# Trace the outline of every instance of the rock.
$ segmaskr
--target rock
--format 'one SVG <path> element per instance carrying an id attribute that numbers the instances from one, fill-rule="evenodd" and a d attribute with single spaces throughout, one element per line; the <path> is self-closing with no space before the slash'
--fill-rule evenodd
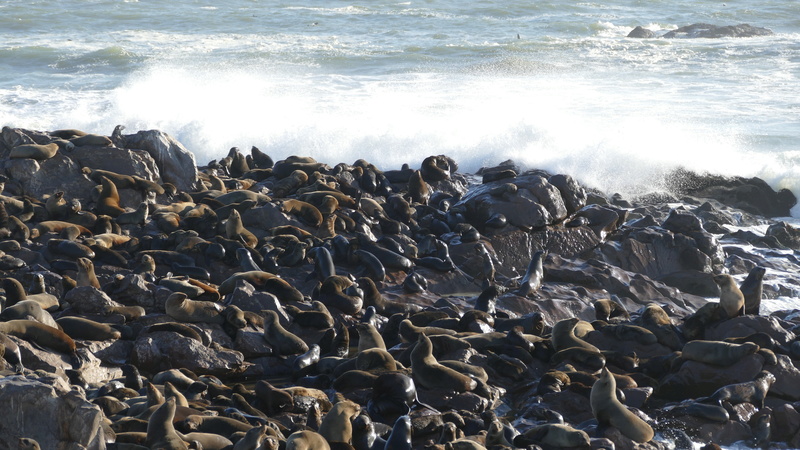
<path id="1" fill-rule="evenodd" d="M 64 374 L 64 371 L 72 368 L 72 359 L 70 355 L 44 349 L 25 340 L 14 336 L 8 337 L 19 346 L 22 362 L 24 367 L 31 370 L 41 370 L 55 374 Z"/>
<path id="2" fill-rule="evenodd" d="M 640 38 L 647 39 L 656 37 L 655 33 L 648 29 L 641 26 L 637 26 L 626 36 L 632 38 Z"/>
<path id="3" fill-rule="evenodd" d="M 718 389 L 727 385 L 752 381 L 762 369 L 764 360 L 759 354 L 746 356 L 729 367 L 720 367 L 694 361 L 685 361 L 677 372 L 669 374 L 662 379 L 657 392 L 658 397 L 674 400 L 681 400 L 712 395 Z"/>
<path id="4" fill-rule="evenodd" d="M 730 337 L 744 337 L 755 333 L 762 332 L 767 334 L 775 340 L 778 345 L 789 345 L 796 337 L 794 333 L 788 330 L 792 325 L 773 316 L 766 316 L 746 315 L 725 320 L 706 329 L 706 339 L 715 340 L 723 340 Z"/>
<path id="5" fill-rule="evenodd" d="M 244 311 L 248 311 L 260 314 L 262 310 L 271 310 L 277 312 L 282 326 L 288 326 L 290 319 L 288 315 L 284 310 L 276 296 L 270 293 L 262 291 L 257 291 L 254 286 L 244 280 L 238 280 L 233 292 L 226 296 L 226 304 L 237 306 Z"/>
<path id="6" fill-rule="evenodd" d="M 587 227 L 582 227 L 569 228 L 555 227 L 528 233 L 518 230 L 506 232 L 492 236 L 492 245 L 496 255 L 501 264 L 496 266 L 497 271 L 507 276 L 514 276 L 518 274 L 524 274 L 534 253 L 539 250 L 545 250 L 549 253 L 556 254 L 566 258 L 573 258 L 580 257 L 600 243 L 598 236 Z"/>
<path id="7" fill-rule="evenodd" d="M 91 286 L 81 286 L 70 290 L 64 297 L 63 301 L 68 304 L 77 311 L 83 314 L 103 314 L 107 307 L 120 307 L 122 305 L 114 301 L 105 293 Z"/>
<path id="8" fill-rule="evenodd" d="M 194 155 L 179 142 L 164 132 L 157 130 L 142 130 L 135 134 L 123 135 L 124 146 L 128 149 L 138 149 L 143 150 L 150 154 L 157 166 L 163 181 L 171 183 L 180 190 L 187 191 L 192 191 L 200 188 L 197 170 Z"/>
<path id="9" fill-rule="evenodd" d="M 261 357 L 273 355 L 272 349 L 265 340 L 263 331 L 255 329 L 251 327 L 245 327 L 247 328 L 237 330 L 233 348 L 243 354 L 245 358 Z"/>
<path id="10" fill-rule="evenodd" d="M 775 375 L 776 380 L 770 388 L 769 395 L 775 395 L 795 402 L 800 400 L 800 391 L 796 388 L 800 382 L 800 372 L 793 362 L 787 355 L 777 355 L 778 364 L 775 366 L 765 366 L 765 369 Z"/>
<path id="11" fill-rule="evenodd" d="M 156 163 L 149 153 L 143 150 L 134 150 L 111 147 L 80 146 L 69 152 L 69 157 L 80 166 L 93 169 L 110 171 L 124 175 L 137 176 L 156 183 L 160 180 L 160 173 Z"/>
<path id="12" fill-rule="evenodd" d="M 712 175 L 699 175 L 689 171 L 680 169 L 673 172 L 666 178 L 671 190 L 684 195 L 716 200 L 725 205 L 753 214 L 769 217 L 783 217 L 790 216 L 790 210 L 797 202 L 796 197 L 787 188 L 776 192 L 760 178 L 727 177 Z"/>
<path id="13" fill-rule="evenodd" d="M 768 227 L 764 237 L 774 237 L 779 243 L 787 248 L 794 250 L 800 250 L 800 230 L 792 226 L 785 222 L 781 221 L 773 224 Z"/>
<path id="14" fill-rule="evenodd" d="M 562 174 L 557 174 L 549 177 L 548 182 L 558 189 L 564 202 L 568 215 L 572 215 L 586 205 L 587 199 L 587 195 L 585 189 L 581 186 L 571 176 Z"/>
<path id="15" fill-rule="evenodd" d="M 131 355 L 131 361 L 144 372 L 155 373 L 177 367 L 189 369 L 199 375 L 204 374 L 219 376 L 230 376 L 245 370 L 244 358 L 241 352 L 221 348 L 217 350 L 205 346 L 196 340 L 173 332 L 159 332 L 146 333 L 136 340 Z"/>
<path id="16" fill-rule="evenodd" d="M 117 276 L 110 284 L 105 286 L 105 288 L 111 296 L 120 302 L 127 305 L 135 305 L 147 308 L 155 306 L 155 291 L 160 290 L 167 290 L 145 280 L 144 276 L 137 274 L 129 274 L 124 276 Z"/>
<path id="17" fill-rule="evenodd" d="M 712 38 L 769 36 L 775 34 L 770 30 L 765 28 L 755 27 L 748 24 L 744 24 L 723 26 L 718 26 L 705 23 L 697 23 L 690 25 L 681 27 L 675 30 L 670 31 L 663 35 L 664 38 Z"/>
<path id="18" fill-rule="evenodd" d="M 789 442 L 798 435 L 800 435 L 800 413 L 790 404 L 786 403 L 773 409 L 772 417 L 771 421 L 772 423 L 771 429 L 772 433 L 771 439 L 776 442 Z"/>
<path id="19" fill-rule="evenodd" d="M 99 407 L 92 404 L 79 391 L 71 389 L 67 382 L 59 376 L 27 377 L 15 375 L 5 377 L 0 380 L 0 409 L 14 413 L 5 415 L 0 432 L 0 442 L 8 443 L 15 442 L 21 436 L 35 437 L 42 449 L 73 448 L 106 449 L 105 438 L 101 425 L 104 416 Z"/>
<path id="20" fill-rule="evenodd" d="M 63 191 L 68 192 L 70 197 L 79 199 L 83 202 L 87 203 L 95 183 L 92 182 L 81 173 L 81 167 L 59 150 L 55 156 L 44 161 L 38 161 L 31 159 L 11 159 L 4 161 L 4 171 L 7 177 L 19 184 L 20 193 L 36 198 L 41 198 L 46 195 L 50 195 L 57 191 Z"/>

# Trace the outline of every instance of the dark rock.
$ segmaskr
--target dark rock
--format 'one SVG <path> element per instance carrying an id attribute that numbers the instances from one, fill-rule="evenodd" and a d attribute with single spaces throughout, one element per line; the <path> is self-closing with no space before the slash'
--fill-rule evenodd
<path id="1" fill-rule="evenodd" d="M 728 367 L 721 367 L 694 361 L 687 361 L 683 363 L 678 371 L 663 378 L 657 392 L 658 397 L 674 400 L 681 400 L 706 396 L 710 395 L 723 386 L 751 381 L 755 378 L 762 369 L 764 360 L 760 355 L 754 354 L 745 357 Z"/>
<path id="2" fill-rule="evenodd" d="M 655 33 L 648 29 L 641 26 L 637 26 L 626 36 L 632 38 L 640 38 L 647 39 L 656 37 Z"/>
<path id="3" fill-rule="evenodd" d="M 754 27 L 748 24 L 720 26 L 703 23 L 698 23 L 681 27 L 675 30 L 670 31 L 663 35 L 664 38 L 710 38 L 767 36 L 774 35 L 773 31 L 765 28 L 758 27 Z"/>
<path id="4" fill-rule="evenodd" d="M 201 342 L 174 332 L 167 332 L 159 331 L 145 334 L 136 340 L 131 356 L 132 362 L 144 372 L 155 373 L 177 367 L 186 368 L 198 374 L 206 374 L 220 376 L 228 376 L 245 370 L 244 358 L 242 353 L 222 348 L 216 349 L 204 346 Z"/>
<path id="5" fill-rule="evenodd" d="M 164 132 L 157 130 L 143 130 L 136 133 L 123 136 L 124 146 L 128 149 L 138 149 L 146 151 L 153 159 L 158 167 L 162 180 L 171 183 L 181 190 L 186 191 L 196 190 L 200 187 L 194 154 L 189 151 L 179 142 Z"/>
<path id="6" fill-rule="evenodd" d="M 787 188 L 776 192 L 760 178 L 726 177 L 714 175 L 699 175 L 689 171 L 678 169 L 668 176 L 667 180 L 672 190 L 681 194 L 710 199 L 714 199 L 724 204 L 750 213 L 768 217 L 781 217 L 790 216 L 790 209 L 797 203 L 797 199 Z"/>

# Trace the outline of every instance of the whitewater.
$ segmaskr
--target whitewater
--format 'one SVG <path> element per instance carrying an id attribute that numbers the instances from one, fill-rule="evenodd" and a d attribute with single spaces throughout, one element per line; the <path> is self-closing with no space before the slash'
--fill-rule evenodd
<path id="1" fill-rule="evenodd" d="M 800 2 L 771 0 L 708 2 L 675 0 L 569 2 L 516 0 L 469 2 L 450 0 L 404 1 L 180 1 L 164 2 L 108 0 L 0 1 L 0 125 L 46 130 L 70 127 L 107 135 L 119 124 L 128 132 L 161 128 L 194 152 L 199 165 L 226 155 L 229 148 L 256 146 L 277 160 L 296 153 L 334 164 L 363 158 L 384 169 L 399 168 L 404 162 L 416 167 L 427 155 L 448 154 L 468 173 L 512 158 L 525 167 L 571 174 L 589 187 L 631 195 L 659 189 L 662 180 L 673 168 L 684 167 L 694 171 L 764 178 L 774 189 L 789 188 L 800 198 Z M 745 23 L 773 30 L 775 35 L 751 38 L 691 39 L 635 39 L 625 37 L 638 24 L 662 32 L 698 22 L 726 25 Z"/>

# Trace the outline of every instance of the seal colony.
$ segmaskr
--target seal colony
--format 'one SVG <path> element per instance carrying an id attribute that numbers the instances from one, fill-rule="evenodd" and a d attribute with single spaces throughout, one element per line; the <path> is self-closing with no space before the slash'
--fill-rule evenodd
<path id="1" fill-rule="evenodd" d="M 0 150 L 4 184 L 0 199 L 0 267 L 4 294 L 0 316 L 0 407 L 17 418 L 0 430 L 0 440 L 29 448 L 91 448 L 318 449 L 687 448 L 691 443 L 791 447 L 800 444 L 795 402 L 800 401 L 798 311 L 780 311 L 762 316 L 763 301 L 786 287 L 771 279 L 770 270 L 793 270 L 791 258 L 774 257 L 774 248 L 800 250 L 800 231 L 760 215 L 759 204 L 788 213 L 794 196 L 764 188 L 762 180 L 701 178 L 678 198 L 666 193 L 630 200 L 589 191 L 568 175 L 521 170 L 512 161 L 465 176 L 451 158 L 442 155 L 427 157 L 417 169 L 383 170 L 363 160 L 331 166 L 306 156 L 276 161 L 254 147 L 248 156 L 233 147 L 224 158 L 187 171 L 179 143 L 148 153 L 167 137 L 155 131 L 123 136 L 121 126 L 109 138 L 71 130 L 48 132 L 3 128 Z M 53 388 L 49 402 L 80 407 L 81 417 L 26 409 L 20 396 Z M 771 222 L 765 236 L 732 231 L 726 225 L 746 226 Z M 736 195 L 738 210 L 724 204 L 743 184 L 760 195 L 751 199 Z M 61 172 L 60 190 L 42 183 Z M 80 420 L 82 433 L 63 425 Z"/>

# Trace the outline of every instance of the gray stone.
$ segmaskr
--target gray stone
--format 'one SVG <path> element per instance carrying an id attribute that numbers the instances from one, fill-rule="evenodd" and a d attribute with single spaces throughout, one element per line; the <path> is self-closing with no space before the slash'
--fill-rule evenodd
<path id="1" fill-rule="evenodd" d="M 38 161 L 26 158 L 22 159 L 9 159 L 4 162 L 5 175 L 19 184 L 20 194 L 25 194 L 35 198 L 40 198 L 58 191 L 68 192 L 71 198 L 76 198 L 82 201 L 91 199 L 91 190 L 96 185 L 81 173 L 81 167 L 60 151 L 54 157 L 43 161 Z"/>
<path id="2" fill-rule="evenodd" d="M 107 307 L 120 307 L 122 305 L 114 301 L 105 293 L 91 286 L 81 286 L 70 290 L 64 297 L 63 301 L 68 304 L 77 311 L 83 314 L 102 314 Z"/>
<path id="3" fill-rule="evenodd" d="M 215 349 L 211 347 L 206 347 L 194 339 L 172 332 L 152 332 L 144 335 L 136 340 L 131 356 L 131 361 L 144 372 L 155 373 L 177 367 L 189 369 L 199 375 L 207 374 L 218 376 L 229 376 L 244 371 L 246 367 L 242 353 L 222 348 Z"/>
<path id="4" fill-rule="evenodd" d="M 104 418 L 100 408 L 88 402 L 83 394 L 70 388 L 66 381 L 58 376 L 36 377 L 15 376 L 0 378 L 0 409 L 6 412 L 0 432 L 0 442 L 10 443 L 15 442 L 21 436 L 35 437 L 42 449 L 71 448 L 85 448 L 93 450 L 101 450 L 106 448 L 103 431 L 101 424 Z"/>
<path id="5" fill-rule="evenodd" d="M 171 183 L 181 190 L 186 191 L 193 191 L 199 189 L 199 180 L 194 155 L 179 142 L 168 134 L 158 130 L 143 130 L 136 133 L 123 136 L 124 146 L 128 149 L 139 149 L 148 152 L 156 163 L 163 181 Z"/>

